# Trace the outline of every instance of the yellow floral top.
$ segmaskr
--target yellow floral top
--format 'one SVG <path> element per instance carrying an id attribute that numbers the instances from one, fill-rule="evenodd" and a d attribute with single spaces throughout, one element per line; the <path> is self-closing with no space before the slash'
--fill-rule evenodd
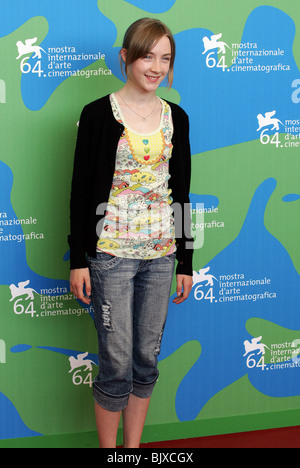
<path id="1" fill-rule="evenodd" d="M 129 258 L 150 259 L 168 255 L 176 251 L 175 240 L 175 232 L 173 212 L 171 207 L 172 199 L 170 195 L 172 191 L 168 188 L 169 172 L 169 162 L 172 152 L 172 142 L 173 128 L 170 107 L 164 100 L 160 99 L 162 106 L 161 122 L 159 128 L 151 134 L 140 134 L 131 130 L 126 124 L 117 100 L 113 93 L 110 100 L 115 119 L 123 124 L 125 129 L 119 141 L 116 157 L 115 170 L 102 231 L 97 244 L 97 249 L 119 257 Z"/>

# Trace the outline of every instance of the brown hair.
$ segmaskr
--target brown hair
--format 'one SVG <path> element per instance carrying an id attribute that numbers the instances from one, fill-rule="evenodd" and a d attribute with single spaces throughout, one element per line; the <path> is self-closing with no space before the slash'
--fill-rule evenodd
<path id="1" fill-rule="evenodd" d="M 125 71 L 127 76 L 128 70 L 128 66 L 130 65 L 138 59 L 147 55 L 158 40 L 165 36 L 169 38 L 171 46 L 171 54 L 170 67 L 168 75 L 168 82 L 170 89 L 173 81 L 173 75 L 175 55 L 175 42 L 172 34 L 169 28 L 159 20 L 150 18 L 142 18 L 133 23 L 127 30 L 124 37 L 122 48 L 127 50 L 126 56 Z M 123 62 L 120 52 L 119 59 L 120 57 L 121 68 L 123 74 Z"/>

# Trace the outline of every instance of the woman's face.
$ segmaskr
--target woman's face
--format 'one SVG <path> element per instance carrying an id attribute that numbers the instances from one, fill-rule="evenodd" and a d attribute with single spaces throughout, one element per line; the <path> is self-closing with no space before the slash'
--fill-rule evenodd
<path id="1" fill-rule="evenodd" d="M 142 91 L 145 92 L 154 92 L 157 88 L 167 76 L 169 71 L 171 58 L 171 46 L 169 38 L 167 36 L 163 36 L 153 47 L 146 56 L 138 59 L 128 67 L 128 80 Z M 125 52 L 125 58 L 126 56 L 126 50 Z"/>

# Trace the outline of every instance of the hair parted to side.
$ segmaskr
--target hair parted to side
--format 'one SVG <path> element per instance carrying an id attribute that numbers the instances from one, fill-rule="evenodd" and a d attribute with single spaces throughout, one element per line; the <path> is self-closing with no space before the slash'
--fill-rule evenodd
<path id="1" fill-rule="evenodd" d="M 160 20 L 151 18 L 142 18 L 133 23 L 126 31 L 123 41 L 122 49 L 126 49 L 127 53 L 126 54 L 125 73 L 128 77 L 128 67 L 138 59 L 147 55 L 158 40 L 159 41 L 164 35 L 169 38 L 171 46 L 171 54 L 170 67 L 168 75 L 168 80 L 169 88 L 171 88 L 173 81 L 173 77 L 175 54 L 175 42 L 172 34 L 169 28 L 163 23 Z M 123 60 L 120 52 L 119 56 L 122 72 L 123 74 Z"/>

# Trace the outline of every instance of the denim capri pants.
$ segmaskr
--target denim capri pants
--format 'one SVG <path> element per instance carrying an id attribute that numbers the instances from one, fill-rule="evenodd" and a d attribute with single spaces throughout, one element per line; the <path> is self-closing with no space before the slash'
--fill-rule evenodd
<path id="1" fill-rule="evenodd" d="M 89 257 L 89 264 L 92 286 L 92 302 L 94 310 L 94 319 L 98 337 L 99 373 L 93 383 L 93 395 L 97 404 L 110 411 L 120 411 L 126 408 L 131 393 L 140 398 L 150 398 L 158 377 L 157 358 L 160 352 L 161 342 L 166 321 L 175 262 L 175 254 L 165 256 L 150 260 L 121 258 L 102 252 L 97 252 L 97 258 Z"/>

